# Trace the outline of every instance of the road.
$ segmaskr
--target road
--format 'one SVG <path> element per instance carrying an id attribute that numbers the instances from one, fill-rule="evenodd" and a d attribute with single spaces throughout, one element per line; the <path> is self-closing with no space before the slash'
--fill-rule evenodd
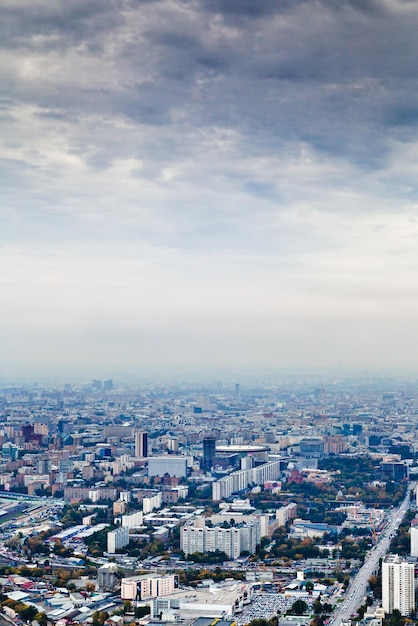
<path id="1" fill-rule="evenodd" d="M 329 626 L 339 626 L 350 618 L 353 613 L 356 614 L 358 609 L 364 602 L 364 598 L 366 595 L 368 580 L 378 568 L 379 564 L 379 559 L 384 557 L 389 550 L 390 543 L 402 520 L 409 505 L 411 485 L 409 483 L 406 496 L 399 507 L 393 510 L 389 516 L 387 525 L 380 537 L 378 544 L 371 549 L 362 567 L 353 579 L 346 592 L 346 596 L 343 602 L 330 618 Z"/>

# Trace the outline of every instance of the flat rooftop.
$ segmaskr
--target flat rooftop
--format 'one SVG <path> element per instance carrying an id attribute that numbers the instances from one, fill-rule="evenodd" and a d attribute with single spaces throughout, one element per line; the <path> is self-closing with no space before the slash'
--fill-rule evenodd
<path id="1" fill-rule="evenodd" d="M 249 445 L 241 444 L 237 445 L 229 444 L 224 445 L 216 445 L 216 452 L 221 452 L 244 453 L 253 453 L 269 451 L 270 447 L 266 445 L 258 444 L 247 444 Z"/>

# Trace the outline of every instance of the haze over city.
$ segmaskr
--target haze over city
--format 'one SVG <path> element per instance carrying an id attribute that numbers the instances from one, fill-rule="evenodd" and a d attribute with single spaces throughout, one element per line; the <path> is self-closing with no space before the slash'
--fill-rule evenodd
<path id="1" fill-rule="evenodd" d="M 1 144 L 0 377 L 80 373 L 111 377 L 118 371 L 263 368 L 275 370 L 416 372 L 418 293 L 417 111 L 418 4 L 407 0 L 262 0 L 48 1 L 0 0 Z"/>

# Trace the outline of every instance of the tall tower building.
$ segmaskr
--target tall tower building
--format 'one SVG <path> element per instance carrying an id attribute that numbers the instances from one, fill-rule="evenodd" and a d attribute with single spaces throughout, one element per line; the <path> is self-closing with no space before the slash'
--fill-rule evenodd
<path id="1" fill-rule="evenodd" d="M 139 431 L 135 431 L 135 457 L 139 457 L 141 458 L 148 457 L 148 436 L 147 432 Z"/>
<path id="2" fill-rule="evenodd" d="M 216 441 L 214 437 L 205 437 L 203 440 L 203 461 L 202 468 L 206 471 L 210 471 L 214 463 L 216 451 Z"/>
<path id="3" fill-rule="evenodd" d="M 239 384 L 235 384 L 234 393 L 234 397 L 235 401 L 241 401 L 241 397 L 240 386 Z"/>
<path id="4" fill-rule="evenodd" d="M 399 610 L 402 616 L 408 616 L 411 612 L 415 610 L 414 583 L 414 564 L 403 560 L 400 556 L 393 554 L 387 554 L 382 564 L 382 606 L 385 612 L 391 614 L 395 609 Z"/>

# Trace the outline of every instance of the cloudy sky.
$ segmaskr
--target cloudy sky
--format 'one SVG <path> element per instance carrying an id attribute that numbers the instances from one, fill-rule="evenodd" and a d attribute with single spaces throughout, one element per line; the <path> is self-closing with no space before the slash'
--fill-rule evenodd
<path id="1" fill-rule="evenodd" d="M 414 0 L 58 0 L 0 0 L 0 143 L 0 302 L 0 373 L 2 377 L 56 372 L 110 377 L 123 370 L 218 368 L 401 370 L 418 370 L 418 3 Z"/>

